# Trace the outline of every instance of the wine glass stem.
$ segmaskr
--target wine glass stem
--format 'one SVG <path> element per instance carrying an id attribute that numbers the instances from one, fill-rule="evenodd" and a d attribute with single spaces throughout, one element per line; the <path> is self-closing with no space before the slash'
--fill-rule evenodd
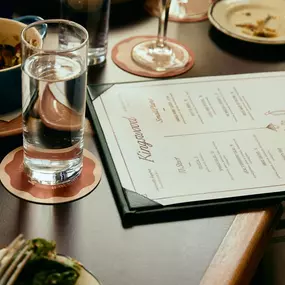
<path id="1" fill-rule="evenodd" d="M 161 0 L 161 13 L 159 19 L 159 23 L 157 39 L 156 45 L 160 48 L 164 48 L 165 46 L 165 40 L 167 32 L 167 28 L 169 13 L 169 11 L 171 0 Z"/>

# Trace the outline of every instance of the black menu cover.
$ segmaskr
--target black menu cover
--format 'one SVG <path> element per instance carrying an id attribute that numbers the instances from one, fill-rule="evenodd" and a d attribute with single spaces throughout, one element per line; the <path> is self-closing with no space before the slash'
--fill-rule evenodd
<path id="1" fill-rule="evenodd" d="M 208 199 L 164 205 L 145 196 L 141 195 L 130 189 L 125 189 L 122 185 L 120 177 L 116 168 L 112 155 L 105 137 L 104 130 L 101 124 L 93 104 L 101 94 L 114 86 L 112 83 L 107 85 L 90 85 L 88 88 L 88 95 L 87 102 L 90 115 L 95 131 L 95 139 L 97 143 L 106 173 L 111 186 L 112 190 L 119 212 L 121 216 L 123 225 L 126 227 L 138 224 L 149 223 L 198 218 L 209 216 L 218 215 L 233 214 L 240 211 L 264 207 L 281 201 L 284 197 L 284 191 L 263 193 L 257 195 L 253 194 L 244 196 L 220 198 L 218 199 Z"/>

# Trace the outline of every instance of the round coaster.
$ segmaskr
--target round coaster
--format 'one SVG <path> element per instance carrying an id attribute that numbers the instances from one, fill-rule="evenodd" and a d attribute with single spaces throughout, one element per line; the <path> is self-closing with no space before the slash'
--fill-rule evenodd
<path id="1" fill-rule="evenodd" d="M 134 46 L 144 41 L 157 38 L 154 36 L 134 36 L 136 37 L 131 37 L 123 40 L 115 45 L 112 50 L 112 59 L 115 64 L 122 69 L 130 73 L 140 76 L 154 78 L 163 78 L 176 76 L 186 72 L 193 67 L 194 63 L 194 54 L 189 48 L 175 40 L 167 38 L 167 41 L 172 42 L 178 44 L 182 46 L 186 49 L 189 54 L 189 61 L 185 67 L 163 72 L 159 72 L 152 70 L 145 69 L 142 67 L 136 64 L 132 58 L 131 53 Z"/>
<path id="2" fill-rule="evenodd" d="M 92 192 L 101 180 L 102 170 L 99 162 L 92 153 L 84 149 L 83 167 L 81 175 L 75 180 L 69 183 L 53 186 L 30 183 L 28 178 L 23 169 L 23 148 L 19 147 L 8 154 L 2 161 L 0 165 L 0 178 L 2 183 L 9 192 L 17 197 L 31 202 L 43 204 L 56 204 L 70 202 L 83 197 Z"/>
<path id="3" fill-rule="evenodd" d="M 211 4 L 214 0 L 172 0 L 169 13 L 169 21 L 178 22 L 197 22 L 202 21 L 208 19 L 207 12 L 208 14 L 208 9 Z M 160 11 L 159 6 L 161 0 L 147 0 L 145 3 L 145 8 L 149 14 L 156 17 L 160 15 Z"/>

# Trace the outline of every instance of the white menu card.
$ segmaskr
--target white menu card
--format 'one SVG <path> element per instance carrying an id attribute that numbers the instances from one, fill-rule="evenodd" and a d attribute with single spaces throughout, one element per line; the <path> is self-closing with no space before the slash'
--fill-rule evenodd
<path id="1" fill-rule="evenodd" d="M 285 191 L 285 72 L 240 75 L 179 79 L 114 85 L 93 102 L 94 107 L 101 125 L 122 185 L 126 189 L 133 191 L 163 205 L 215 199 Z"/>

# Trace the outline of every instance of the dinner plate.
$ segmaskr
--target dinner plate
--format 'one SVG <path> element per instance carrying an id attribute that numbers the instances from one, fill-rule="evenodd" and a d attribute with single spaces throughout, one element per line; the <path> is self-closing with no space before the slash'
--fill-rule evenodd
<path id="1" fill-rule="evenodd" d="M 80 275 L 76 283 L 76 285 L 101 285 L 101 283 L 87 270 L 82 266 L 81 265 Z M 63 262 L 69 259 L 71 258 L 63 255 L 57 255 L 57 260 Z M 0 258 L 4 253 L 5 249 L 0 249 Z"/>
<path id="2" fill-rule="evenodd" d="M 272 45 L 285 44 L 285 0 L 217 0 L 209 6 L 208 17 L 211 23 L 220 31 L 232 37 L 249 42 Z"/>
<path id="3" fill-rule="evenodd" d="M 101 285 L 101 283 L 96 279 L 94 275 L 93 275 L 87 270 L 82 266 L 81 265 L 80 275 L 76 283 L 76 285 Z M 69 258 L 69 257 L 62 255 L 57 255 L 57 260 L 62 261 Z"/>

